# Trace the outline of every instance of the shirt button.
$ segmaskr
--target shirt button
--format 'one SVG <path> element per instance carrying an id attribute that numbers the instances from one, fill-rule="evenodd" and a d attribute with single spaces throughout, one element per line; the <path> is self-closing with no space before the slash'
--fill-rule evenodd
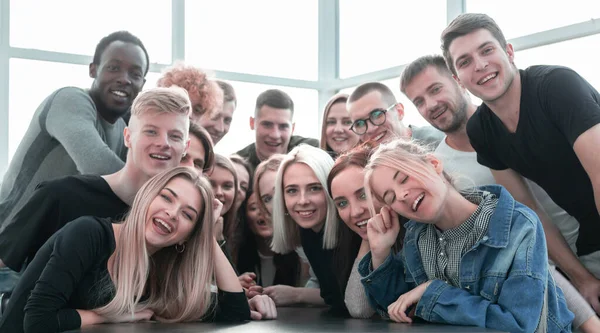
<path id="1" fill-rule="evenodd" d="M 440 236 L 439 241 L 443 241 L 443 238 L 441 237 Z"/>
<path id="2" fill-rule="evenodd" d="M 442 256 L 444 256 L 444 253 L 442 252 L 439 254 Z"/>

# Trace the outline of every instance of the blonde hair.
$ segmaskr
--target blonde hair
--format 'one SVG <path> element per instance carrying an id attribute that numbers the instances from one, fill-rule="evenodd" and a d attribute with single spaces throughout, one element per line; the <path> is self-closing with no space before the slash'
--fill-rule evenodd
<path id="1" fill-rule="evenodd" d="M 159 87 L 153 88 L 140 92 L 133 102 L 132 104 L 131 111 L 132 116 L 139 116 L 144 114 L 150 110 L 161 113 L 173 113 L 184 114 L 189 118 L 191 110 L 191 103 L 188 94 L 184 89 L 174 86 L 176 87 Z"/>
<path id="2" fill-rule="evenodd" d="M 94 311 L 101 315 L 112 318 L 146 309 L 151 309 L 159 321 L 166 322 L 197 321 L 213 310 L 211 299 L 210 284 L 215 281 L 214 268 L 213 224 L 212 203 L 214 198 L 209 182 L 197 175 L 195 170 L 185 167 L 177 167 L 158 174 L 145 183 L 136 195 L 130 212 L 123 223 L 113 256 L 114 260 L 109 267 L 115 288 L 113 299 L 106 305 Z M 146 214 L 152 202 L 169 181 L 178 177 L 188 180 L 196 187 L 202 198 L 203 206 L 192 231 L 189 236 L 183 253 L 178 253 L 173 246 L 161 249 L 150 257 L 146 245 L 145 231 L 146 227 Z M 141 303 L 141 297 L 148 297 L 145 301 Z"/>
<path id="3" fill-rule="evenodd" d="M 334 162 L 330 155 L 322 149 L 303 144 L 296 147 L 285 156 L 278 170 L 275 182 L 275 192 L 273 200 L 273 230 L 272 251 L 279 253 L 287 253 L 293 251 L 296 247 L 300 246 L 300 238 L 299 227 L 286 212 L 283 185 L 284 173 L 290 165 L 297 163 L 302 163 L 308 166 L 314 173 L 316 177 L 322 185 L 327 204 L 327 212 L 324 229 L 323 246 L 324 249 L 332 249 L 336 247 L 337 243 L 337 234 L 338 226 L 337 211 L 334 202 L 329 193 L 327 186 L 327 177 L 333 166 Z"/>
<path id="4" fill-rule="evenodd" d="M 270 156 L 267 160 L 261 162 L 256 168 L 255 173 L 253 179 L 253 191 L 257 196 L 257 200 L 258 208 L 264 216 L 272 217 L 262 199 L 262 195 L 260 191 L 259 182 L 263 175 L 268 171 L 277 172 L 282 162 L 286 155 L 282 154 L 275 154 Z"/>
<path id="5" fill-rule="evenodd" d="M 426 164 L 427 160 L 433 157 L 435 158 L 428 147 L 421 145 L 414 141 L 400 138 L 387 143 L 381 144 L 372 154 L 365 168 L 364 188 L 368 198 L 370 211 L 374 217 L 375 211 L 373 203 L 374 198 L 383 203 L 383 199 L 372 193 L 371 184 L 373 173 L 375 169 L 381 166 L 393 169 L 415 178 L 419 182 L 423 183 L 425 179 L 436 180 L 436 175 L 432 169 L 428 168 Z M 443 176 L 452 185 L 452 179 L 443 171 Z"/>

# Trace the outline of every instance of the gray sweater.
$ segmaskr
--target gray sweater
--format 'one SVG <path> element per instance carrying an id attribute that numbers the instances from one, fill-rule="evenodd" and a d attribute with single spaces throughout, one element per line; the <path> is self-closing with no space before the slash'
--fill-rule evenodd
<path id="1" fill-rule="evenodd" d="M 87 90 L 74 87 L 66 87 L 56 91 L 44 100 L 37 109 L 4 177 L 0 190 L 0 227 L 12 219 L 12 215 L 18 211 L 28 199 L 35 188 L 40 182 L 54 179 L 63 176 L 79 174 L 109 174 L 117 171 L 123 167 L 126 151 L 123 140 L 124 121 L 120 119 L 112 125 L 98 115 L 95 105 Z"/>

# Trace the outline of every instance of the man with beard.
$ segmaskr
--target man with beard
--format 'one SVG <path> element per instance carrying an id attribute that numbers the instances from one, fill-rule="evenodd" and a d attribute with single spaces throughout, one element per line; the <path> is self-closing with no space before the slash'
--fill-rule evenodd
<path id="1" fill-rule="evenodd" d="M 110 174 L 123 168 L 126 151 L 124 144 L 123 133 L 126 124 L 120 117 L 130 109 L 133 101 L 144 85 L 149 66 L 149 58 L 146 50 L 140 39 L 125 31 L 119 31 L 104 37 L 97 46 L 92 62 L 89 66 L 89 74 L 94 80 L 90 89 L 66 87 L 57 90 L 44 100 L 37 109 L 29 126 L 10 164 L 0 189 L 0 229 L 23 205 L 40 182 L 52 180 L 64 176 L 80 174 Z"/>

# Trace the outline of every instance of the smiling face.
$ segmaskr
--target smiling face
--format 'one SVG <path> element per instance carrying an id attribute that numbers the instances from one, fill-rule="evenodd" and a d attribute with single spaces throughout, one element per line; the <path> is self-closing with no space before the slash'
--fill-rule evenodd
<path id="1" fill-rule="evenodd" d="M 434 127 L 446 133 L 451 133 L 456 131 L 466 125 L 468 104 L 466 93 L 454 80 L 450 75 L 443 75 L 435 66 L 429 66 L 417 75 L 406 85 L 405 92 L 407 96 L 417 108 L 420 114 Z"/>
<path id="2" fill-rule="evenodd" d="M 303 229 L 311 229 L 318 233 L 324 225 L 327 214 L 327 204 L 326 193 L 323 187 L 310 167 L 303 163 L 293 163 L 288 166 L 283 175 L 283 186 L 284 198 L 286 209 L 290 217 Z"/>
<path id="3" fill-rule="evenodd" d="M 367 235 L 367 224 L 368 220 L 371 216 L 369 212 L 369 207 L 364 188 L 364 169 L 355 165 L 351 165 L 340 172 L 331 180 L 331 192 L 339 215 L 346 225 L 354 232 L 361 236 L 362 240 L 368 240 Z M 381 207 L 380 202 L 375 202 L 375 211 L 378 213 Z"/>
<path id="4" fill-rule="evenodd" d="M 257 200 L 258 200 L 257 196 L 254 192 L 249 198 L 247 202 L 246 210 L 247 222 L 250 229 L 253 234 L 261 238 L 266 239 L 270 239 L 273 234 L 273 227 L 271 219 L 265 218 L 259 209 Z"/>
<path id="5" fill-rule="evenodd" d="M 215 195 L 215 198 L 219 200 L 223 205 L 221 212 L 221 216 L 225 215 L 229 211 L 233 204 L 235 196 L 237 190 L 235 186 L 235 181 L 234 176 L 229 170 L 219 166 L 215 165 L 213 171 L 210 175 L 209 179 Z"/>
<path id="6" fill-rule="evenodd" d="M 199 139 L 192 134 L 190 137 L 190 143 L 189 147 L 185 156 L 181 159 L 180 166 L 186 166 L 194 168 L 198 172 L 202 175 L 205 162 L 205 151 L 204 147 Z"/>
<path id="7" fill-rule="evenodd" d="M 99 108 L 106 110 L 112 117 L 119 117 L 128 111 L 137 95 L 141 90 L 145 82 L 144 73 L 147 66 L 145 55 L 143 49 L 135 44 L 118 41 L 114 41 L 105 49 L 101 56 L 99 64 L 90 64 L 90 77 L 95 78 L 90 90 L 95 102 L 99 104 Z"/>
<path id="8" fill-rule="evenodd" d="M 439 219 L 444 209 L 444 204 L 448 192 L 448 188 L 443 181 L 441 173 L 442 172 L 441 165 L 438 160 L 433 157 L 430 161 L 422 164 L 423 170 L 429 176 L 422 180 L 419 176 L 413 175 L 409 175 L 401 171 L 385 166 L 378 166 L 373 171 L 370 180 L 370 184 L 373 195 L 375 199 L 388 206 L 398 214 L 415 221 L 426 223 L 436 223 Z"/>
<path id="9" fill-rule="evenodd" d="M 376 126 L 367 120 L 367 130 L 363 135 L 358 135 L 361 142 L 366 142 L 372 140 L 379 143 L 389 142 L 394 138 L 403 133 L 403 126 L 401 122 L 404 114 L 404 110 L 402 104 L 398 103 L 397 106 L 389 110 L 385 115 L 386 119 L 382 125 Z M 382 110 L 387 110 L 391 105 L 387 105 L 379 91 L 372 91 L 359 99 L 348 104 L 348 111 L 353 123 L 360 119 L 366 119 L 370 117 L 371 112 L 377 109 Z"/>
<path id="10" fill-rule="evenodd" d="M 125 130 L 124 140 L 126 145 L 129 149 L 128 156 L 128 165 L 130 160 L 146 177 L 150 178 L 161 172 L 178 166 L 185 151 L 189 143 L 187 136 L 189 125 L 189 120 L 187 115 L 174 113 L 162 112 L 157 112 L 150 110 L 138 116 L 132 115 L 129 126 Z"/>
<path id="11" fill-rule="evenodd" d="M 177 177 L 170 180 L 154 199 L 149 206 L 146 217 L 145 236 L 147 249 L 151 254 L 163 248 L 178 244 L 182 244 L 187 240 L 195 226 L 203 208 L 202 198 L 198 189 L 188 180 L 182 177 Z"/>
<path id="12" fill-rule="evenodd" d="M 246 198 L 246 195 L 249 189 L 249 181 L 250 176 L 246 168 L 239 164 L 234 162 L 233 165 L 235 167 L 238 179 L 238 189 L 236 199 L 236 207 L 240 207 L 242 203 Z"/>
<path id="13" fill-rule="evenodd" d="M 327 116 L 326 123 L 326 143 L 332 150 L 338 154 L 345 152 L 355 146 L 358 141 L 358 136 L 349 129 L 352 124 L 352 121 L 348 112 L 346 109 L 346 104 L 342 101 L 332 105 Z"/>
<path id="14" fill-rule="evenodd" d="M 225 102 L 221 111 L 215 114 L 214 115 L 208 112 L 204 113 L 198 120 L 199 124 L 207 130 L 211 137 L 215 145 L 228 133 L 230 128 L 234 111 L 236 106 L 234 102 Z"/>
<path id="15" fill-rule="evenodd" d="M 272 215 L 272 202 L 274 194 L 275 188 L 274 188 L 276 176 L 277 172 L 272 170 L 266 170 L 258 180 L 258 185 L 260 196 L 259 200 L 261 200 L 265 206 L 269 214 Z"/>
<path id="16" fill-rule="evenodd" d="M 250 123 L 251 129 L 255 130 L 255 141 L 257 154 L 260 160 L 265 160 L 274 154 L 286 154 L 293 131 L 292 116 L 291 110 L 274 108 L 267 105 L 263 105 L 257 114 L 256 119 L 252 117 Z"/>
<path id="17" fill-rule="evenodd" d="M 511 44 L 507 44 L 506 49 L 495 39 L 489 30 L 485 29 L 480 29 L 465 35 L 457 38 L 450 44 L 449 49 L 458 78 L 463 85 L 467 89 L 474 95 L 486 102 L 493 102 L 504 96 L 513 82 L 518 71 L 514 65 L 514 52 Z"/>

